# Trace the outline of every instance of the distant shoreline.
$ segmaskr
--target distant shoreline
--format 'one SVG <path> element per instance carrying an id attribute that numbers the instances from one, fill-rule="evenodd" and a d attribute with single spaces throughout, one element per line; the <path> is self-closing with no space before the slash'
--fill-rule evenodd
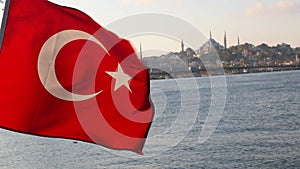
<path id="1" fill-rule="evenodd" d="M 223 75 L 231 75 L 244 74 L 248 74 L 272 72 L 278 72 L 291 71 L 300 70 L 300 64 L 296 64 L 298 65 L 284 65 L 280 66 L 276 65 L 272 66 L 266 66 L 246 67 L 230 67 L 218 68 L 200 69 L 196 71 L 181 71 L 165 72 L 161 70 L 157 69 L 153 70 L 153 69 L 149 71 L 150 79 L 152 80 L 173 79 L 183 78 L 196 77 L 205 77 Z"/>

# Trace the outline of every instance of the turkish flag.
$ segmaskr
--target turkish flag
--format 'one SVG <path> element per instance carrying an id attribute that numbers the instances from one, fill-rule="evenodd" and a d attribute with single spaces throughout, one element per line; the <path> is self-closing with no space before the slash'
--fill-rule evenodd
<path id="1" fill-rule="evenodd" d="M 0 127 L 19 132 L 41 136 L 74 139 L 99 144 L 108 148 L 122 150 L 130 150 L 142 154 L 142 150 L 153 116 L 153 109 L 149 96 L 149 81 L 148 72 L 138 58 L 129 42 L 104 29 L 85 14 L 75 9 L 60 6 L 45 0 L 11 0 L 4 35 L 0 56 Z"/>

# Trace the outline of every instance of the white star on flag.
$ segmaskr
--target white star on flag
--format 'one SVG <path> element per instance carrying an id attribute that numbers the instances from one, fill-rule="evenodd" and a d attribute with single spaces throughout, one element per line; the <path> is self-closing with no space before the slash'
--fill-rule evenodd
<path id="1" fill-rule="evenodd" d="M 107 72 L 109 71 L 105 72 L 108 74 L 116 80 L 114 91 L 115 91 L 121 87 L 123 86 L 127 87 L 130 92 L 132 93 L 132 91 L 129 85 L 129 81 L 133 78 L 127 74 L 125 74 L 120 64 L 118 64 L 118 68 L 117 72 Z"/>

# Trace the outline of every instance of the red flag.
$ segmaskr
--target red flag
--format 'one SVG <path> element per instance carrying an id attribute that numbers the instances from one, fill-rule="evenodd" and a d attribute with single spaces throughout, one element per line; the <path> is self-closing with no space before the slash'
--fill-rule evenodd
<path id="1" fill-rule="evenodd" d="M 112 33 L 104 29 L 85 14 L 75 9 L 60 6 L 44 0 L 11 0 L 7 20 L 0 57 L 0 127 L 19 132 L 41 136 L 74 139 L 99 144 L 112 149 L 129 150 L 142 154 L 142 150 L 153 116 L 153 112 L 149 97 L 149 80 L 147 71 L 137 57 L 129 42 L 119 38 Z"/>

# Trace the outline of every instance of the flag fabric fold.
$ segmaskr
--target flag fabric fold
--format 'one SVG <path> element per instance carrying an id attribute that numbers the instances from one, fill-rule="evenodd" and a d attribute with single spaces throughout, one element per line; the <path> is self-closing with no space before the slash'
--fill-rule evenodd
<path id="1" fill-rule="evenodd" d="M 151 123 L 153 115 L 153 109 L 149 96 L 150 92 L 148 72 L 135 54 L 134 50 L 128 41 L 121 39 L 111 32 L 106 30 L 81 11 L 74 9 L 57 5 L 45 0 L 10 0 L 9 9 L 0 56 L 0 127 L 19 132 L 41 136 L 74 139 L 99 144 L 108 148 L 122 150 L 130 150 L 141 154 Z"/>

